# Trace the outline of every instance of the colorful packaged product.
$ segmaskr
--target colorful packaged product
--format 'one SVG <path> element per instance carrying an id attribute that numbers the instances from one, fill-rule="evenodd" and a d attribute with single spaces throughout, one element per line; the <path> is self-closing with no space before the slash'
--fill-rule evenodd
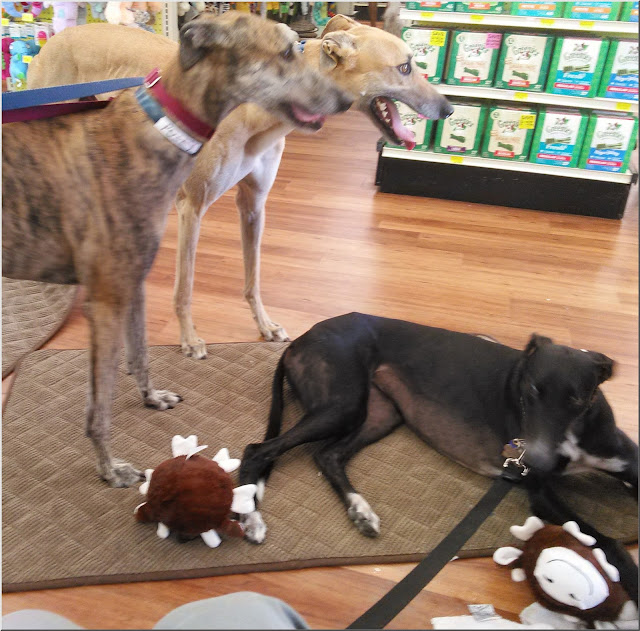
<path id="1" fill-rule="evenodd" d="M 506 13 L 508 8 L 507 5 L 510 3 L 504 2 L 456 2 L 456 12 L 473 13 L 500 14 Z"/>
<path id="2" fill-rule="evenodd" d="M 595 96 L 598 89 L 598 82 L 603 70 L 609 45 L 609 42 L 604 40 L 568 37 L 557 38 L 546 87 L 546 91 L 551 93 L 575 96 L 590 97 Z"/>
<path id="3" fill-rule="evenodd" d="M 583 2 L 566 2 L 564 17 L 568 18 L 592 21 L 597 20 L 613 21 L 617 20 L 619 15 L 621 2 L 615 2 L 585 1 Z"/>
<path id="4" fill-rule="evenodd" d="M 633 149 L 637 140 L 638 121 L 635 117 L 615 112 L 607 112 L 593 111 L 590 116 L 579 164 L 580 168 L 613 172 L 626 172 Z"/>
<path id="5" fill-rule="evenodd" d="M 454 85 L 466 85 L 491 86 L 493 81 L 502 37 L 501 33 L 492 33 L 473 31 L 453 31 L 446 75 L 446 83 Z"/>
<path id="6" fill-rule="evenodd" d="M 549 35 L 506 33 L 504 37 L 504 41 L 497 67 L 494 83 L 494 87 L 499 88 L 543 92 L 548 73 L 553 48 L 554 38 Z"/>
<path id="7" fill-rule="evenodd" d="M 434 121 L 421 116 L 406 104 L 398 101 L 394 101 L 398 110 L 400 117 L 403 126 L 413 131 L 415 136 L 414 140 L 416 144 L 413 150 L 419 150 L 426 151 L 431 141 Z M 404 146 L 399 147 L 404 149 Z"/>
<path id="8" fill-rule="evenodd" d="M 511 14 L 514 15 L 534 17 L 562 17 L 564 10 L 565 2 L 544 2 L 540 3 L 528 2 L 511 2 Z"/>
<path id="9" fill-rule="evenodd" d="M 533 108 L 497 106 L 492 106 L 489 111 L 481 153 L 482 157 L 519 161 L 528 161 L 530 148 L 537 117 L 537 110 Z"/>
<path id="10" fill-rule="evenodd" d="M 437 84 L 441 83 L 446 56 L 448 36 L 448 31 L 440 30 L 417 28 L 403 28 L 401 37 L 410 47 L 417 65 L 424 70 L 424 76 L 432 83 Z"/>
<path id="11" fill-rule="evenodd" d="M 580 153 L 589 115 L 581 110 L 570 109 L 540 108 L 532 141 L 530 155 L 530 162 L 534 163 L 565 167 L 577 167 L 580 157 Z"/>
<path id="12" fill-rule="evenodd" d="M 437 153 L 449 153 L 463 155 L 477 156 L 480 149 L 480 141 L 483 131 L 486 114 L 486 107 L 483 103 L 467 102 L 452 102 L 454 109 L 453 114 L 448 118 L 437 122 L 433 151 Z"/>
<path id="13" fill-rule="evenodd" d="M 623 2 L 623 5 L 621 9 L 619 20 L 627 22 L 638 22 L 639 8 L 639 2 Z"/>
<path id="14" fill-rule="evenodd" d="M 410 10 L 427 11 L 443 11 L 454 12 L 455 8 L 456 2 L 435 2 L 426 1 L 422 2 L 406 2 L 406 9 Z"/>
<path id="15" fill-rule="evenodd" d="M 623 40 L 613 40 L 610 44 L 608 56 L 605 65 L 599 90 L 598 96 L 623 100 L 638 101 L 639 46 L 637 41 Z"/>

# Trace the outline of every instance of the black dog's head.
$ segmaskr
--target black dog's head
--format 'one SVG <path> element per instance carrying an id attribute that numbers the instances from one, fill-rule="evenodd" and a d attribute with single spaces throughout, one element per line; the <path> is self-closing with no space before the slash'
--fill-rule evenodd
<path id="1" fill-rule="evenodd" d="M 528 466 L 543 473 L 552 472 L 558 461 L 558 448 L 570 435 L 579 436 L 581 422 L 598 396 L 602 396 L 598 389 L 599 385 L 612 376 L 614 362 L 603 354 L 554 344 L 551 339 L 534 334 L 523 351 L 519 386 L 522 411 L 523 435 L 527 445 L 524 460 Z"/>

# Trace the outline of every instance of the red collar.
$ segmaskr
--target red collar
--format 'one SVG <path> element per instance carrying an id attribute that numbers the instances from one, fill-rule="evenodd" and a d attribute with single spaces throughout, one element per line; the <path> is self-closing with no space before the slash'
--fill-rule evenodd
<path id="1" fill-rule="evenodd" d="M 201 138 L 209 139 L 213 136 L 215 129 L 189 112 L 179 101 L 167 93 L 161 81 L 161 77 L 158 67 L 147 75 L 144 85 L 153 95 L 160 104 L 177 120 L 189 130 Z"/>

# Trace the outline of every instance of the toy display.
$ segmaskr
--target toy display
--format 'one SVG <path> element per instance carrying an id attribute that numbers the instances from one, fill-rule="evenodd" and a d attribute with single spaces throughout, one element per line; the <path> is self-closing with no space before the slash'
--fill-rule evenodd
<path id="1" fill-rule="evenodd" d="M 136 28 L 140 28 L 153 32 L 153 28 L 149 25 L 155 21 L 155 15 L 163 9 L 163 3 L 159 2 L 107 2 L 104 11 L 104 17 L 110 24 L 120 24 Z"/>
<path id="2" fill-rule="evenodd" d="M 28 63 L 24 58 L 28 56 L 33 56 L 35 53 L 34 49 L 29 42 L 22 40 L 15 40 L 9 45 L 10 60 L 9 73 L 12 81 L 17 89 L 22 89 L 26 87 L 26 79 L 28 67 Z"/>
<path id="3" fill-rule="evenodd" d="M 607 561 L 605 554 L 600 548 L 592 548 L 596 542 L 594 538 L 581 532 L 576 522 L 566 522 L 563 526 L 545 525 L 538 517 L 529 517 L 523 526 L 512 526 L 510 532 L 524 543 L 522 549 L 511 547 L 498 548 L 492 557 L 496 563 L 510 567 L 512 579 L 517 582 L 526 580 L 539 603 L 548 610 L 562 614 L 569 621 L 580 620 L 592 625 L 597 621 L 614 621 L 619 618 L 629 598 L 619 582 L 619 571 Z"/>
<path id="4" fill-rule="evenodd" d="M 9 37 L 2 37 L 2 80 L 6 82 L 6 79 L 10 77 L 10 59 L 11 61 L 10 47 L 14 40 L 13 38 Z"/>
<path id="5" fill-rule="evenodd" d="M 145 472 L 147 480 L 140 486 L 140 492 L 146 496 L 147 500 L 135 508 L 134 513 L 138 522 L 158 522 L 157 533 L 160 538 L 167 538 L 172 530 L 181 543 L 200 536 L 209 547 L 217 547 L 222 542 L 219 533 L 234 537 L 243 537 L 244 529 L 240 523 L 230 518 L 232 512 L 243 514 L 255 510 L 256 485 L 250 484 L 235 488 L 229 473 L 239 467 L 241 460 L 229 458 L 228 449 L 221 449 L 212 460 L 196 454 L 208 445 L 198 446 L 196 436 L 192 435 L 186 438 L 174 436 L 172 440 L 173 458 L 163 462 L 154 470 L 149 469 Z"/>
<path id="6" fill-rule="evenodd" d="M 5 13 L 14 18 L 22 18 L 26 13 L 30 13 L 33 17 L 37 17 L 41 12 L 43 8 L 43 2 L 2 2 L 2 8 Z"/>
<path id="7" fill-rule="evenodd" d="M 45 2 L 46 7 L 53 6 L 53 17 L 52 22 L 54 34 L 61 32 L 65 28 L 77 25 L 78 11 L 79 5 L 85 3 L 71 2 Z"/>

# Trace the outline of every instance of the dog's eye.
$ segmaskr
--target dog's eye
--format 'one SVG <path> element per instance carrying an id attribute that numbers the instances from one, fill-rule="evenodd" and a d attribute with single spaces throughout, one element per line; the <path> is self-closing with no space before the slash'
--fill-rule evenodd
<path id="1" fill-rule="evenodd" d="M 538 387 L 534 384 L 531 384 L 530 387 L 530 391 L 533 396 L 538 396 L 540 395 L 540 391 Z"/>
<path id="2" fill-rule="evenodd" d="M 398 71 L 403 75 L 407 75 L 411 73 L 411 65 L 409 62 L 405 62 L 397 67 Z"/>
<path id="3" fill-rule="evenodd" d="M 290 62 L 293 58 L 293 45 L 291 45 L 281 53 L 281 57 L 285 60 Z"/>

